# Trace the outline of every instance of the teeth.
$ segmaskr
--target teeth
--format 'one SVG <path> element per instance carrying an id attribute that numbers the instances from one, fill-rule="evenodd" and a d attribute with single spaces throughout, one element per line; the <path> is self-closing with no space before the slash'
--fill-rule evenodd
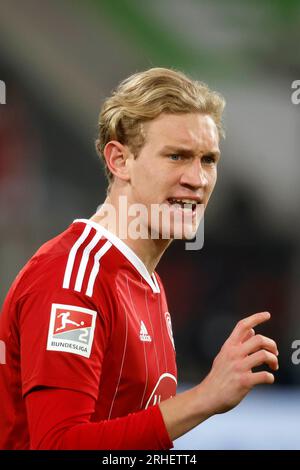
<path id="1" fill-rule="evenodd" d="M 181 202 L 185 204 L 197 204 L 197 201 L 195 200 L 182 199 L 182 200 Z"/>
<path id="2" fill-rule="evenodd" d="M 186 199 L 179 199 L 181 200 L 171 198 L 168 200 L 172 203 L 183 204 L 190 204 L 188 205 L 198 204 L 198 201 L 194 200 Z"/>

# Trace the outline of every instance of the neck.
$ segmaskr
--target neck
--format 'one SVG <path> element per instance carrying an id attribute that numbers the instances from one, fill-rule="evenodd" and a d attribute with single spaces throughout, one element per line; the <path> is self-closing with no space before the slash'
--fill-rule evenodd
<path id="1" fill-rule="evenodd" d="M 140 237 L 136 239 L 131 237 L 128 229 L 131 219 L 126 220 L 124 216 L 124 207 L 122 207 L 122 200 L 115 198 L 110 193 L 107 197 L 103 204 L 91 218 L 92 221 L 99 224 L 124 241 L 125 244 L 134 251 L 144 264 L 150 275 L 153 273 L 162 255 L 171 242 L 171 240 L 162 239 L 142 238 Z M 125 220 L 121 225 L 120 222 L 121 219 Z"/>

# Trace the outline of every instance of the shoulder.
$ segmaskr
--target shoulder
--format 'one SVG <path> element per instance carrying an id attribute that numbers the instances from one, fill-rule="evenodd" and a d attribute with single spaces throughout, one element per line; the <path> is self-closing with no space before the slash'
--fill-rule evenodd
<path id="1" fill-rule="evenodd" d="M 40 247 L 39 249 L 27 263 L 19 274 L 15 282 L 15 289 L 19 291 L 19 295 L 24 295 L 39 290 L 55 290 L 70 291 L 90 298 L 94 297 L 96 290 L 99 295 L 99 288 L 95 290 L 95 284 L 103 283 L 112 282 L 112 273 L 109 273 L 108 266 L 113 264 L 114 254 L 112 249 L 112 244 L 94 228 L 84 223 L 79 222 L 72 224 L 63 232 Z M 109 274 L 109 280 L 106 278 Z"/>

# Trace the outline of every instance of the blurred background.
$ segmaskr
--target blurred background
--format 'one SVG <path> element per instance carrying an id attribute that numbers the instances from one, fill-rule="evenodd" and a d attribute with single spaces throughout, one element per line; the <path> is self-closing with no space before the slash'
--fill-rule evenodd
<path id="1" fill-rule="evenodd" d="M 98 113 L 103 100 L 120 81 L 132 73 L 154 66 L 162 66 L 180 69 L 223 93 L 227 102 L 225 117 L 226 140 L 222 142 L 218 184 L 205 216 L 205 242 L 202 251 L 185 251 L 183 243 L 175 242 L 164 257 L 158 268 L 166 288 L 174 329 L 181 387 L 198 382 L 208 373 L 214 357 L 236 323 L 242 316 L 268 309 L 272 314 L 271 322 L 257 330 L 277 340 L 280 352 L 280 366 L 274 387 L 256 390 L 235 410 L 223 416 L 217 416 L 176 442 L 177 448 L 300 448 L 300 439 L 295 427 L 300 418 L 300 366 L 292 363 L 292 342 L 300 337 L 300 254 L 299 183 L 300 105 L 291 103 L 292 82 L 300 78 L 300 2 L 296 0 L 250 1 L 222 0 L 113 0 L 24 0 L 0 0 L 0 79 L 6 83 L 6 105 L 0 105 L 0 249 L 1 303 L 18 271 L 42 243 L 62 231 L 77 217 L 89 218 L 104 198 L 106 184 L 102 168 L 94 149 Z"/>

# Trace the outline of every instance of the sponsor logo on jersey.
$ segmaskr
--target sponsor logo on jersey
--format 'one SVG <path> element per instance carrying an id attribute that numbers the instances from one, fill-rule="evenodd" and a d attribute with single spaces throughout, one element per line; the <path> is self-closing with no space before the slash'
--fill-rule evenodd
<path id="1" fill-rule="evenodd" d="M 170 397 L 175 396 L 177 384 L 177 380 L 175 376 L 169 373 L 165 373 L 160 376 L 151 393 L 144 408 L 146 409 L 150 406 L 153 406 Z"/>
<path id="2" fill-rule="evenodd" d="M 149 335 L 146 327 L 143 321 L 141 321 L 140 330 L 140 340 L 144 342 L 151 342 L 152 340 L 151 336 Z"/>
<path id="3" fill-rule="evenodd" d="M 48 336 L 47 345 L 47 350 L 68 352 L 86 357 L 90 357 L 91 349 L 93 342 L 97 312 L 86 308 L 76 306 L 61 304 L 52 304 Z"/>
<path id="4" fill-rule="evenodd" d="M 168 333 L 174 349 L 175 349 L 175 345 L 174 340 L 172 326 L 171 317 L 169 312 L 166 312 L 165 315 L 166 324 Z"/>

